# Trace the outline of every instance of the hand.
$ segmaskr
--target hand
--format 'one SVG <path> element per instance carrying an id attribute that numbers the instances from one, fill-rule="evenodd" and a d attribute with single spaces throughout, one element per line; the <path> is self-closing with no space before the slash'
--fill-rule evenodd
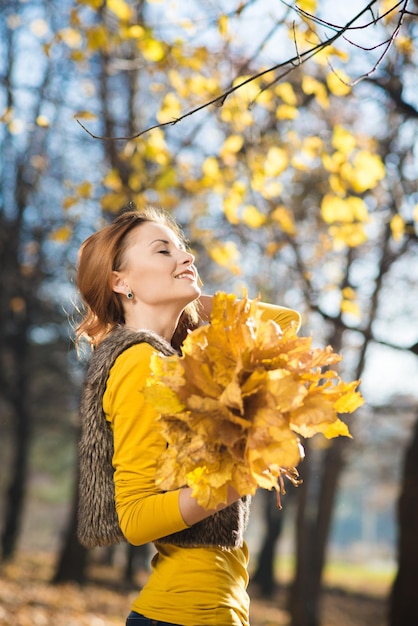
<path id="1" fill-rule="evenodd" d="M 180 512 L 185 522 L 189 527 L 200 521 L 207 518 L 237 501 L 242 497 L 230 484 L 227 493 L 227 502 L 219 505 L 214 509 L 205 509 L 199 505 L 192 495 L 192 489 L 189 487 L 184 488 L 179 491 L 179 504 Z"/>

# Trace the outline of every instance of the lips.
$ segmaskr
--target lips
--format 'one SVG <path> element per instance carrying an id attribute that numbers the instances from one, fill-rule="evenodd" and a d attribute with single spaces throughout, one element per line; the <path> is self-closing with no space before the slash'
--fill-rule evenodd
<path id="1" fill-rule="evenodd" d="M 183 279 L 185 279 L 184 278 L 195 281 L 196 277 L 195 273 L 191 270 L 187 271 L 184 271 L 174 277 L 177 279 Z"/>

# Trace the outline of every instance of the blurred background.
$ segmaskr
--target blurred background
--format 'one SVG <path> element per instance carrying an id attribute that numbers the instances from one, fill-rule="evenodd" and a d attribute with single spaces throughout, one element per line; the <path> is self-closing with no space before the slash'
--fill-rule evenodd
<path id="1" fill-rule="evenodd" d="M 104 626 L 124 623 L 132 594 L 145 581 L 153 548 L 134 549 L 123 546 L 86 552 L 76 541 L 78 402 L 85 361 L 76 356 L 72 338 L 79 308 L 74 280 L 79 243 L 132 202 L 139 208 L 153 203 L 173 213 L 187 233 L 206 292 L 228 291 L 295 308 L 303 315 L 301 335 L 312 336 L 314 346 L 332 345 L 343 357 L 339 372 L 345 380 L 360 379 L 366 405 L 346 419 L 354 439 L 327 440 L 319 436 L 305 443 L 306 457 L 299 469 L 304 483 L 296 489 L 289 485 L 280 511 L 273 493 L 256 493 L 250 526 L 252 621 L 253 626 L 412 626 L 418 623 L 418 544 L 416 529 L 418 514 L 418 331 L 417 2 L 409 0 L 272 2 L 267 0 L 157 1 L 111 0 L 1 0 L 0 9 L 0 413 L 2 471 L 0 475 L 0 624 L 19 626 Z"/>

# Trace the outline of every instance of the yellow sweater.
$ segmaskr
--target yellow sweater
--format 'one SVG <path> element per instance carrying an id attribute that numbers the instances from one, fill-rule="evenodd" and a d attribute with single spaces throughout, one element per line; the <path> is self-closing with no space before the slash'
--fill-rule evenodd
<path id="1" fill-rule="evenodd" d="M 120 526 L 127 540 L 135 546 L 154 541 L 157 552 L 152 562 L 152 572 L 145 586 L 133 603 L 132 610 L 154 619 L 189 626 L 249 626 L 249 600 L 246 592 L 248 556 L 247 546 L 233 550 L 223 550 L 219 548 L 187 548 L 158 543 L 158 538 L 187 528 L 179 509 L 178 490 L 162 494 L 155 486 L 156 461 L 165 449 L 165 442 L 156 425 L 156 413 L 151 406 L 145 403 L 141 391 L 149 374 L 149 363 L 153 348 L 147 344 L 137 344 L 123 352 L 111 369 L 103 399 L 103 408 L 114 434 L 115 499 Z M 300 317 L 297 312 L 280 307 L 260 304 L 266 318 L 275 319 L 283 328 L 293 322 L 300 325 Z"/>
<path id="2" fill-rule="evenodd" d="M 179 490 L 161 494 L 154 484 L 156 461 L 165 448 L 165 442 L 157 429 L 155 412 L 150 405 L 145 404 L 141 390 L 149 373 L 149 360 L 154 348 L 147 344 L 138 344 L 128 349 L 120 355 L 111 369 L 103 401 L 104 412 L 113 429 L 114 437 L 115 499 L 121 529 L 129 542 L 137 546 L 154 540 L 157 553 L 152 562 L 152 572 L 145 586 L 133 603 L 132 610 L 154 619 L 189 626 L 215 625 L 220 626 L 248 626 L 249 599 L 246 592 L 248 555 L 247 546 L 233 550 L 223 550 L 219 548 L 187 548 L 158 543 L 158 538 L 187 528 L 179 509 L 178 498 Z"/>

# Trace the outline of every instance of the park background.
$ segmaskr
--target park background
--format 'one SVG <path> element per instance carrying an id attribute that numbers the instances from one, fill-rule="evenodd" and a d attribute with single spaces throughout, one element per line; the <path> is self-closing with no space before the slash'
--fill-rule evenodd
<path id="1" fill-rule="evenodd" d="M 241 293 L 298 309 L 304 318 L 300 334 L 313 337 L 314 346 L 332 345 L 343 357 L 340 374 L 349 381 L 361 377 L 365 406 L 347 419 L 354 438 L 329 441 L 319 436 L 306 443 L 306 458 L 300 469 L 304 482 L 296 491 L 290 485 L 279 513 L 261 492 L 256 496 L 249 531 L 254 625 L 329 626 L 410 626 L 418 621 L 413 572 L 418 570 L 415 524 L 418 495 L 416 486 L 418 365 L 417 246 L 418 195 L 417 182 L 417 2 L 388 0 L 341 2 L 305 0 L 297 4 L 264 0 L 196 2 L 101 0 L 3 0 L 0 6 L 0 382 L 1 457 L 0 496 L 1 543 L 0 625 L 122 625 L 135 585 L 144 583 L 149 553 L 128 553 L 126 547 L 86 554 L 75 540 L 77 409 L 83 370 L 71 340 L 78 307 L 74 279 L 79 243 L 130 203 L 160 205 L 175 215 L 187 232 L 206 290 Z M 269 556 L 257 575 L 263 546 Z"/>

